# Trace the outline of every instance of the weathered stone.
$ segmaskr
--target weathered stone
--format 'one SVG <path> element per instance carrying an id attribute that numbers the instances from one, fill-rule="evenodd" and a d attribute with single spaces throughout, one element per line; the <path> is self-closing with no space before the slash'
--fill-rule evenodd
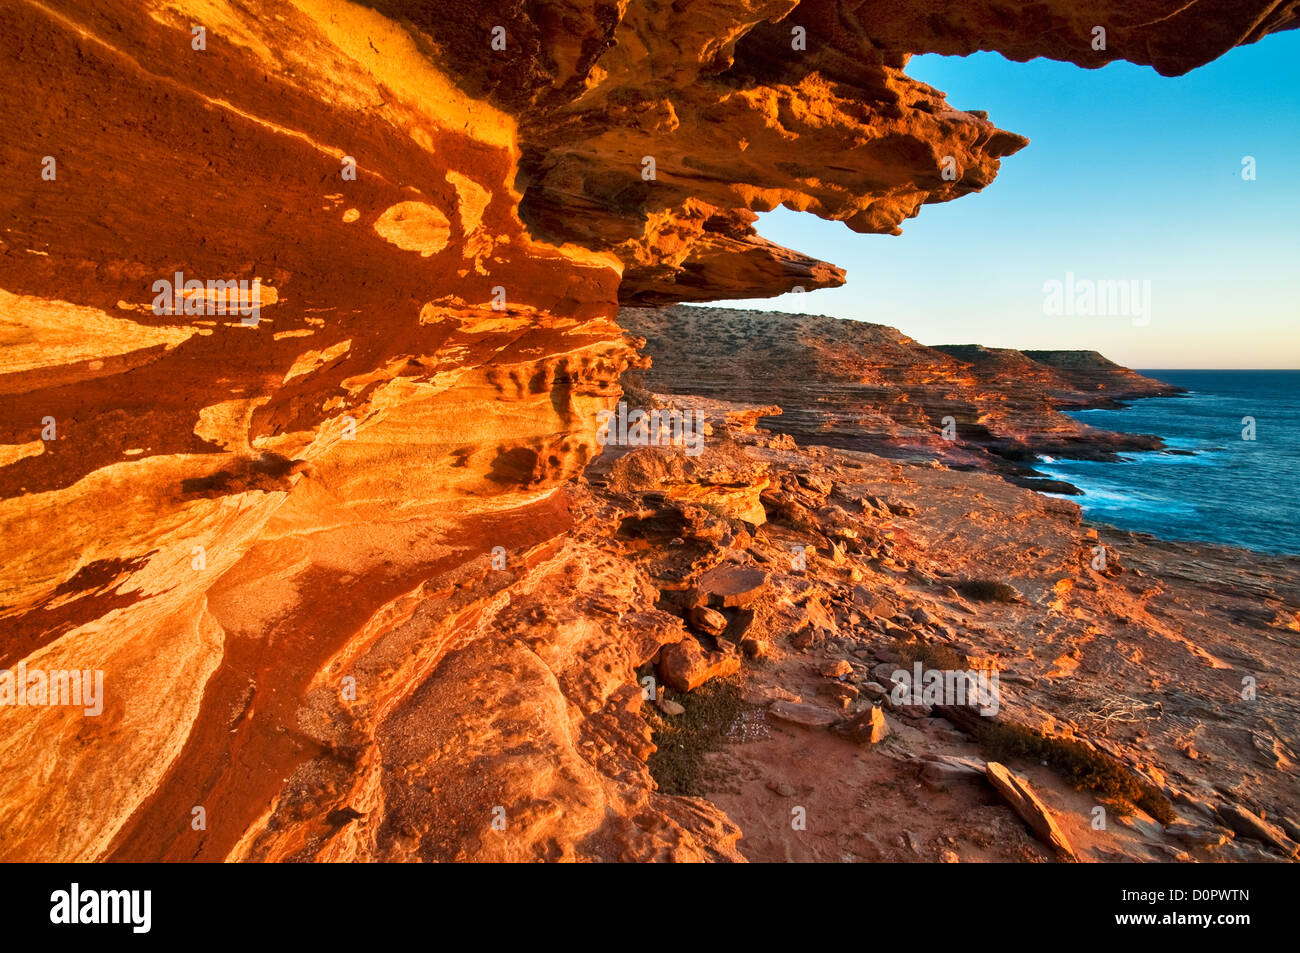
<path id="1" fill-rule="evenodd" d="M 688 620 L 691 626 L 698 632 L 712 636 L 720 636 L 727 630 L 728 620 L 720 611 L 703 606 L 695 606 L 688 611 Z"/>
<path id="2" fill-rule="evenodd" d="M 820 642 L 823 636 L 822 631 L 809 627 L 801 630 L 792 637 L 791 643 L 795 648 L 802 649 L 806 649 L 812 647 Z"/>
<path id="3" fill-rule="evenodd" d="M 1286 857 L 1294 856 L 1300 849 L 1300 845 L 1288 838 L 1281 828 L 1266 821 L 1242 806 L 1229 802 L 1224 802 L 1218 805 L 1218 812 L 1227 826 L 1241 836 L 1249 837 L 1270 845 L 1281 851 Z"/>
<path id="4" fill-rule="evenodd" d="M 891 731 L 883 709 L 878 706 L 871 706 L 852 719 L 836 726 L 834 730 L 864 744 L 876 744 L 888 737 Z"/>
<path id="5" fill-rule="evenodd" d="M 882 663 L 873 667 L 871 673 L 873 678 L 878 682 L 885 686 L 892 686 L 894 678 L 894 673 L 900 670 L 901 665 L 896 663 Z"/>
<path id="6" fill-rule="evenodd" d="M 704 573 L 696 582 L 696 588 L 705 595 L 710 605 L 725 607 L 746 607 L 760 596 L 767 586 L 767 573 L 757 568 L 727 564 L 723 564 Z"/>
<path id="7" fill-rule="evenodd" d="M 1221 846 L 1233 837 L 1233 831 L 1224 827 L 1195 825 L 1179 822 L 1168 825 L 1165 829 L 1166 833 L 1184 842 L 1194 846 L 1210 849 Z"/>
<path id="8" fill-rule="evenodd" d="M 1279 819 L 1279 823 L 1289 837 L 1293 840 L 1300 842 L 1300 824 L 1288 816 L 1283 816 Z"/>
<path id="9" fill-rule="evenodd" d="M 832 711 L 817 705 L 784 701 L 776 701 L 767 709 L 771 715 L 779 720 L 810 728 L 826 728 L 838 722 L 840 717 Z"/>
<path id="10" fill-rule="evenodd" d="M 917 624 L 922 625 L 933 625 L 938 622 L 933 615 L 923 607 L 917 607 L 911 611 L 910 616 L 911 620 Z"/>
<path id="11" fill-rule="evenodd" d="M 819 668 L 819 673 L 824 677 L 836 679 L 840 679 L 851 675 L 854 671 L 851 663 L 844 659 L 839 659 L 823 665 Z"/>
<path id="12" fill-rule="evenodd" d="M 1035 794 L 1027 780 L 1011 772 L 998 762 L 989 762 L 986 767 L 986 776 L 993 786 L 1039 838 L 1069 858 L 1075 859 L 1073 850 L 1050 810 Z"/>
<path id="13" fill-rule="evenodd" d="M 694 637 L 688 637 L 679 642 L 665 647 L 660 654 L 659 670 L 662 680 L 677 691 L 688 692 L 714 677 L 725 677 L 739 671 L 740 661 L 738 656 L 706 651 Z"/>
<path id="14" fill-rule="evenodd" d="M 883 618 L 893 614 L 893 608 L 889 601 L 861 585 L 856 585 L 852 591 L 852 600 L 868 618 Z"/>

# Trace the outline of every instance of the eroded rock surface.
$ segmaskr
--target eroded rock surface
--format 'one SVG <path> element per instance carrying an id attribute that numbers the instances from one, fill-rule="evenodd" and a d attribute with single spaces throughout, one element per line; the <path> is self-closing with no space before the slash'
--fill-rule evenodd
<path id="1" fill-rule="evenodd" d="M 1141 376 L 1092 352 L 1028 352 L 972 346 L 926 347 L 887 326 L 820 316 L 700 307 L 623 308 L 619 322 L 645 340 L 655 363 L 644 375 L 647 386 L 665 392 L 753 402 L 774 401 L 782 411 L 763 425 L 807 443 L 905 455 L 919 452 L 957 464 L 988 466 L 1032 480 L 1032 472 L 1016 463 L 1033 460 L 1037 453 L 1110 460 L 1118 450 L 1153 450 L 1164 446 L 1157 437 L 1098 431 L 1065 415 L 1061 410 L 1116 405 L 1122 400 L 1181 393 L 1179 388 Z"/>

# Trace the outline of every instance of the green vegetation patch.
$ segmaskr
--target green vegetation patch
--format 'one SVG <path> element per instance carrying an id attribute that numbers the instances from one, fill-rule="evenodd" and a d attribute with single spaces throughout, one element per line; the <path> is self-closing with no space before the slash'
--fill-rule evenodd
<path id="1" fill-rule="evenodd" d="M 649 769 L 661 792 L 673 795 L 704 796 L 725 780 L 722 773 L 709 768 L 704 755 L 722 747 L 731 731 L 753 707 L 742 700 L 740 689 L 743 675 L 737 674 L 729 677 L 712 679 L 686 695 L 674 693 L 671 697 L 686 708 L 685 714 L 667 717 L 652 703 L 646 703 L 643 711 L 652 730 L 652 739 L 657 748 L 648 760 Z"/>
<path id="2" fill-rule="evenodd" d="M 1019 592 L 1009 584 L 996 580 L 980 578 L 963 580 L 957 587 L 962 594 L 977 601 L 1011 603 L 1021 602 L 1021 598 Z"/>

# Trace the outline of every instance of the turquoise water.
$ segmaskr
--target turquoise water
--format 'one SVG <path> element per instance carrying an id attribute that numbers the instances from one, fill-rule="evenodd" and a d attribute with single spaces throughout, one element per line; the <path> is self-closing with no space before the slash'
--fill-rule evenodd
<path id="1" fill-rule="evenodd" d="M 1189 389 L 1185 397 L 1138 400 L 1126 409 L 1078 411 L 1070 415 L 1094 427 L 1115 431 L 1156 434 L 1171 448 L 1194 452 L 1190 457 L 1156 453 L 1128 453 L 1117 463 L 1044 459 L 1036 468 L 1045 474 L 1075 484 L 1085 495 L 1070 498 L 1081 504 L 1087 518 L 1125 529 L 1150 533 L 1163 538 L 1223 543 L 1271 553 L 1300 554 L 1300 532 L 1295 519 L 1296 490 L 1300 483 L 1300 371 L 1174 370 L 1143 370 L 1142 374 Z M 1243 439 L 1244 417 L 1255 418 L 1255 440 Z"/>

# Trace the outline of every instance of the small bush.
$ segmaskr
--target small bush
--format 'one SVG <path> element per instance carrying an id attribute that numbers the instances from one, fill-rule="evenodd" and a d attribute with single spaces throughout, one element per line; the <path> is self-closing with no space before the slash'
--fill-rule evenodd
<path id="1" fill-rule="evenodd" d="M 896 641 L 894 647 L 908 666 L 918 661 L 922 663 L 924 668 L 948 671 L 963 671 L 972 668 L 967 657 L 946 646 L 928 643 Z"/>
<path id="2" fill-rule="evenodd" d="M 652 739 L 657 749 L 648 759 L 648 767 L 661 792 L 674 795 L 705 796 L 721 778 L 712 777 L 704 761 L 705 754 L 722 746 L 728 734 L 750 706 L 740 698 L 741 674 L 710 680 L 686 695 L 675 696 L 687 708 L 684 714 L 674 717 L 664 716 L 652 702 L 647 702 L 642 710 L 652 730 Z"/>
<path id="3" fill-rule="evenodd" d="M 1013 603 L 1021 601 L 1020 594 L 1015 588 L 1004 582 L 988 579 L 970 579 L 962 582 L 958 587 L 959 591 L 970 598 L 980 601 L 991 601 L 1007 603 Z"/>
<path id="4" fill-rule="evenodd" d="M 1163 824 L 1168 824 L 1177 819 L 1171 804 L 1158 789 L 1108 755 L 1090 748 L 1078 740 L 1045 736 L 1025 726 L 1006 722 L 988 722 L 977 727 L 977 736 L 982 747 L 991 759 L 1001 761 L 1019 757 L 1045 762 L 1060 773 L 1065 780 L 1077 789 L 1086 789 L 1104 798 L 1114 799 L 1121 807 L 1135 805 Z"/>

